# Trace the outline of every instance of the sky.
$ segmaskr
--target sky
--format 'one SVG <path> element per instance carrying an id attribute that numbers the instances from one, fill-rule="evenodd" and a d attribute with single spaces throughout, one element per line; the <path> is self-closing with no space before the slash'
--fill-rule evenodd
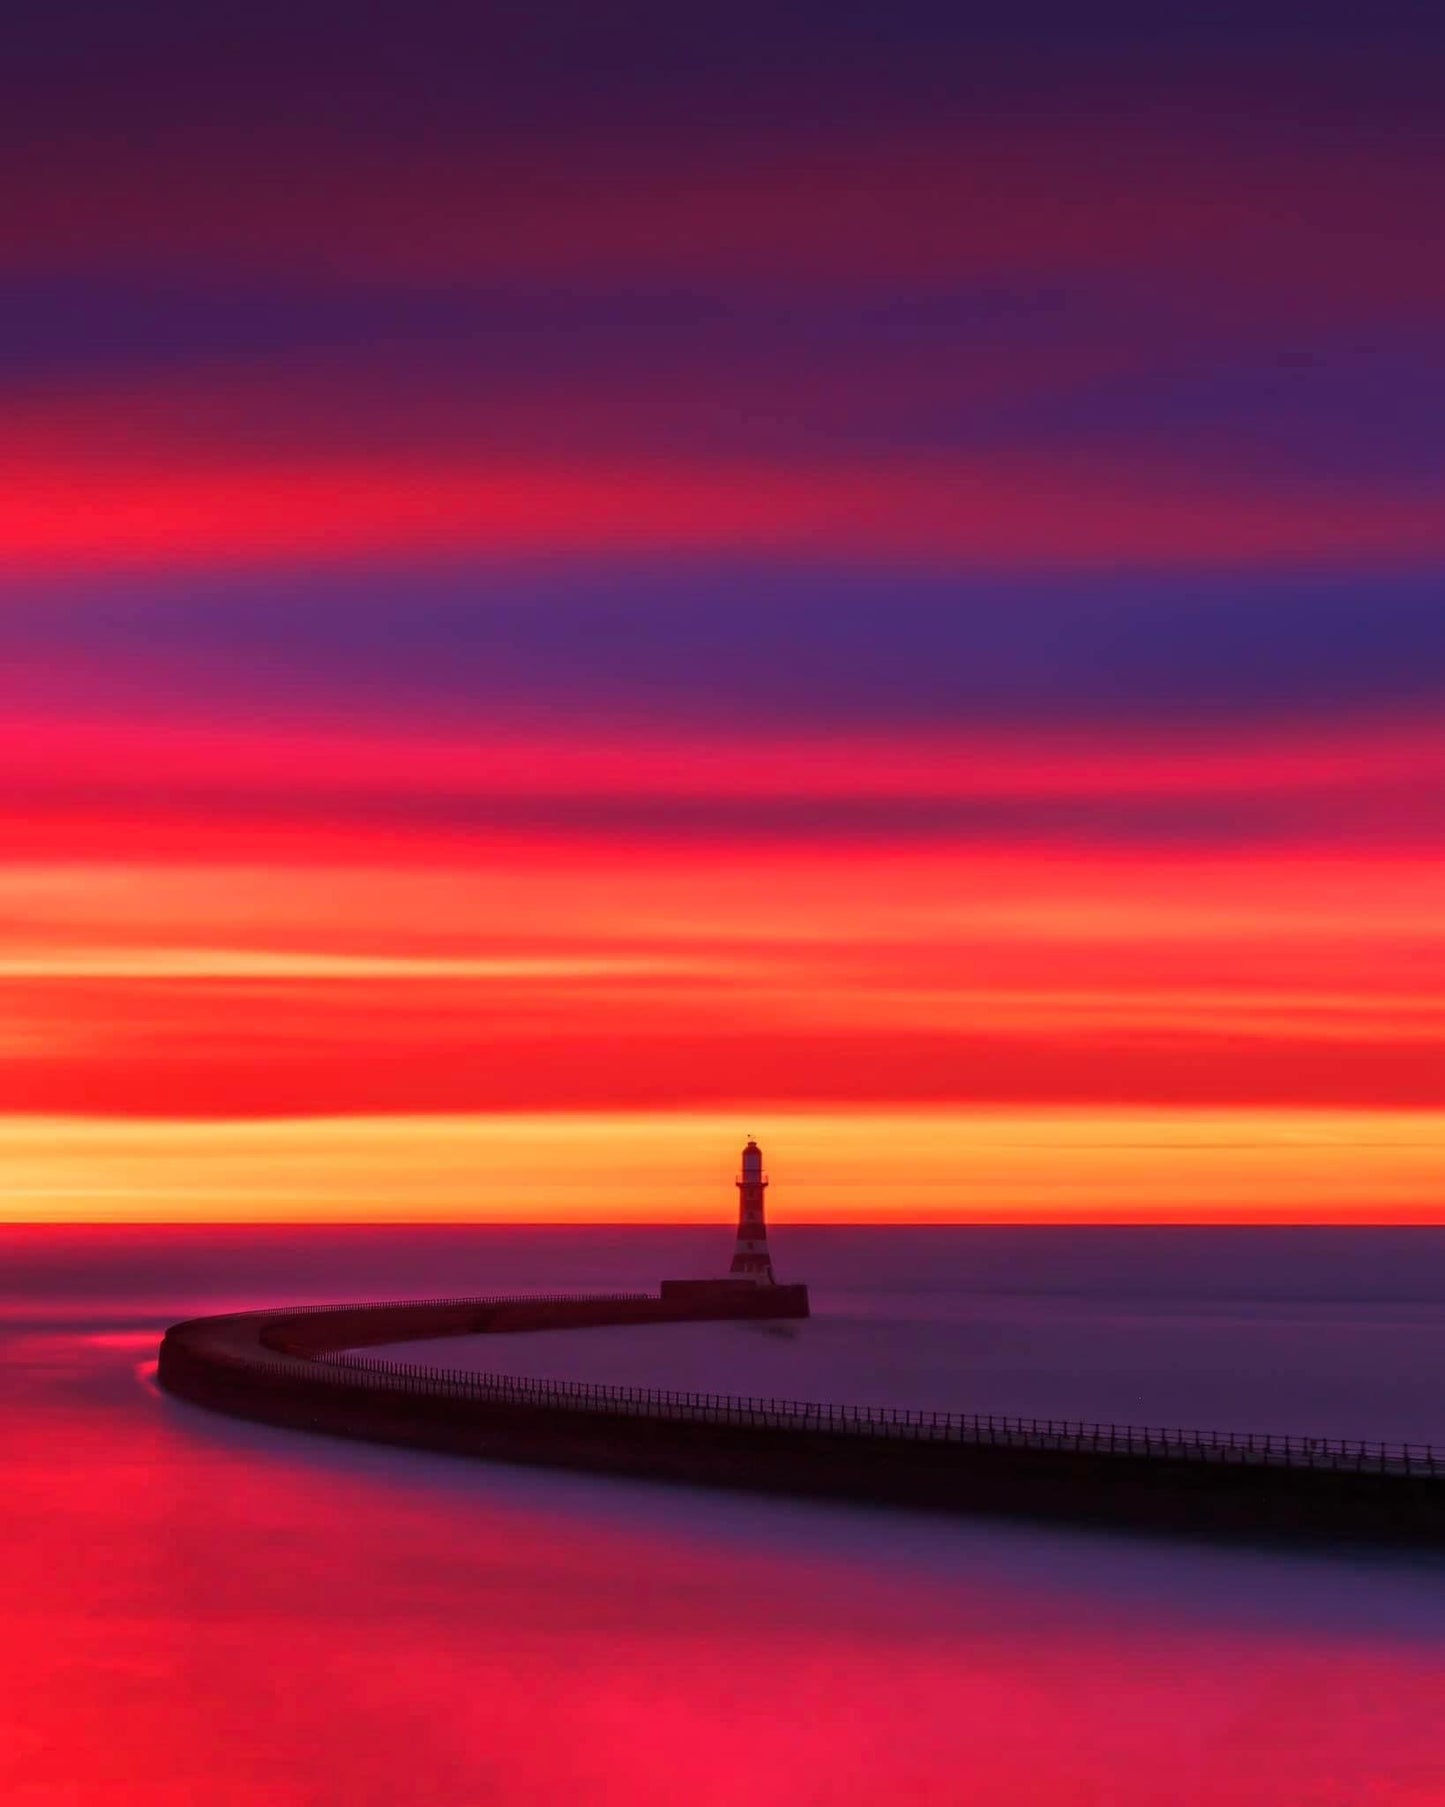
<path id="1" fill-rule="evenodd" d="M 737 1147 L 754 1132 L 769 1151 L 775 1216 L 804 1219 L 1445 1220 L 1445 262 L 1437 225 L 1445 162 L 1445 30 L 1432 6 L 1066 7 L 647 5 L 58 4 L 14 22 L 0 76 L 0 408 L 0 1215 L 23 1218 L 726 1218 Z"/>

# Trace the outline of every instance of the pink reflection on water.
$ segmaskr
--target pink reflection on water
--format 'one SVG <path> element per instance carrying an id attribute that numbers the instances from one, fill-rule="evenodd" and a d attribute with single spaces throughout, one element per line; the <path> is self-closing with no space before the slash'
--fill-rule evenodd
<path id="1" fill-rule="evenodd" d="M 9 1728 L 0 1749 L 0 1798 L 20 1805 L 262 1803 L 269 1807 L 433 1807 L 434 1803 L 837 1804 L 899 1800 L 1144 1807 L 1160 1803 L 1439 1803 L 1445 1796 L 1439 1726 L 1445 1695 L 1445 1577 L 1438 1566 L 1226 1552 L 593 1481 L 325 1442 L 232 1423 L 164 1400 L 136 1383 L 140 1335 L 106 1330 L 17 1333 L 5 1348 L 7 1533 L 0 1545 L 0 1687 Z"/>

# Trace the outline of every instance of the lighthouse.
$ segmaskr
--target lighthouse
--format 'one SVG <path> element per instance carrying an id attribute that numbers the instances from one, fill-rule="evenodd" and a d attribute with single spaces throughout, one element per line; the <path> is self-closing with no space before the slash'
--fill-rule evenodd
<path id="1" fill-rule="evenodd" d="M 768 1186 L 760 1147 L 750 1138 L 742 1152 L 740 1175 L 735 1181 L 740 1199 L 735 1247 L 729 1272 L 725 1277 L 665 1279 L 660 1283 L 659 1308 L 667 1319 L 806 1318 L 810 1315 L 808 1288 L 802 1283 L 776 1283 L 768 1246 L 764 1212 L 764 1196 Z"/>
<path id="2" fill-rule="evenodd" d="M 742 1153 L 741 1171 L 736 1183 L 739 1195 L 739 1215 L 736 1244 L 730 1270 L 730 1277 L 770 1287 L 775 1280 L 767 1242 L 763 1197 L 769 1183 L 763 1171 L 762 1152 L 754 1140 L 749 1139 Z"/>

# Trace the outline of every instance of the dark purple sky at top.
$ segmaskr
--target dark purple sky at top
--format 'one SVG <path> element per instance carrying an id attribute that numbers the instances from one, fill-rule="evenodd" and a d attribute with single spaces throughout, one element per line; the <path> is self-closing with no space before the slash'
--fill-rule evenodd
<path id="1" fill-rule="evenodd" d="M 144 462 L 153 440 L 189 462 L 353 452 L 639 465 L 741 460 L 794 469 L 992 458 L 1275 489 L 1437 494 L 1445 461 L 1445 261 L 1437 257 L 1445 19 L 1436 6 L 761 6 L 155 5 L 58 3 L 11 20 L 0 79 L 0 134 L 16 216 L 0 293 L 0 403 L 42 444 L 61 421 L 68 446 Z M 600 720 L 619 715 L 856 724 L 1236 721 L 1425 713 L 1445 698 L 1445 600 L 1437 568 L 1133 570 L 1127 576 L 851 565 L 819 557 L 379 563 L 372 567 L 12 578 L 0 598 L 0 696 L 11 702 L 349 711 L 462 721 L 501 706 Z M 765 198 L 775 168 L 791 215 L 810 228 L 813 199 L 797 147 L 852 170 L 806 255 L 735 221 L 712 185 L 737 179 Z M 944 172 L 912 206 L 907 269 L 871 240 L 891 201 L 862 193 L 900 142 Z M 630 214 L 610 237 L 616 193 L 689 178 L 702 170 L 695 211 L 651 236 Z M 473 267 L 444 230 L 455 182 L 487 255 Z M 365 254 L 326 236 L 332 198 L 338 218 L 366 220 Z M 557 198 L 601 223 L 574 256 Z M 970 217 L 949 211 L 958 182 L 987 215 L 973 266 Z M 1076 164 L 1088 174 L 1086 218 L 1071 192 L 1035 193 Z M 929 268 L 928 207 L 937 205 L 940 256 Z M 1009 184 L 1027 230 L 1014 247 Z"/>
<path id="2" fill-rule="evenodd" d="M 173 122 L 260 129 L 291 119 L 347 123 L 371 132 L 416 128 L 503 134 L 545 122 L 564 130 L 622 122 L 632 129 L 704 128 L 719 121 L 818 124 L 844 110 L 849 124 L 1032 94 L 1043 108 L 1081 110 L 1117 76 L 1137 79 L 1141 65 L 1216 60 L 1240 82 L 1263 62 L 1334 71 L 1342 102 L 1348 91 L 1418 92 L 1431 78 L 1418 59 L 1440 47 L 1440 12 L 1426 0 L 1382 0 L 1368 8 L 1326 0 L 1310 5 L 1251 0 L 1201 7 L 1162 7 L 1144 0 L 1079 7 L 1066 0 L 1029 0 L 1004 7 L 930 3 L 769 5 L 757 0 L 680 7 L 669 0 L 598 7 L 589 0 L 545 0 L 474 7 L 438 3 L 353 5 L 330 0 L 191 6 L 183 0 L 118 9 L 103 0 L 57 0 L 16 16 L 7 32 L 9 127 L 60 108 L 75 126 L 140 118 L 161 133 Z M 1011 94 L 996 93 L 1005 73 Z"/>

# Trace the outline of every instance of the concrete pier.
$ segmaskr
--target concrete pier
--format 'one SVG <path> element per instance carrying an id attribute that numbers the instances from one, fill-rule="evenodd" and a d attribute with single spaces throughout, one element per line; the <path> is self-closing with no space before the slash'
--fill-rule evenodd
<path id="1" fill-rule="evenodd" d="M 1393 1445 L 865 1408 L 458 1372 L 365 1355 L 367 1346 L 449 1336 L 807 1314 L 806 1288 L 676 1282 L 654 1295 L 465 1299 L 266 1311 L 186 1321 L 168 1330 L 160 1350 L 159 1382 L 178 1397 L 239 1416 L 311 1431 L 490 1458 L 698 1483 L 924 1507 L 1235 1536 L 1374 1540 L 1394 1544 L 1445 1544 L 1445 1453 L 1416 1445 Z"/>

